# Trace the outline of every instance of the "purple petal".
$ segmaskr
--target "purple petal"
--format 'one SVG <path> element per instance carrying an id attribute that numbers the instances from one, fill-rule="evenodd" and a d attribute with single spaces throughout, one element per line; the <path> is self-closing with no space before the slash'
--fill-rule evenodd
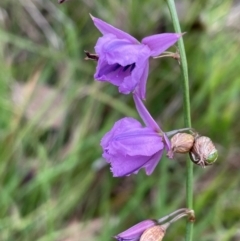
<path id="1" fill-rule="evenodd" d="M 126 39 L 133 43 L 140 43 L 136 39 L 127 33 L 114 27 L 111 25 L 103 21 L 102 20 L 92 16 L 93 15 L 90 15 L 95 25 L 98 29 L 103 35 L 111 33 L 109 34 L 111 34 L 115 35 L 117 38 L 122 39 Z"/>
<path id="2" fill-rule="evenodd" d="M 120 86 L 125 78 L 129 76 L 131 76 L 131 71 L 134 66 L 133 67 L 129 66 L 129 68 L 125 67 L 123 67 L 118 64 L 109 65 L 105 60 L 100 57 L 98 61 L 98 64 L 96 69 L 96 73 L 94 74 L 94 78 L 97 80 L 102 81 L 106 81 L 112 83 L 113 85 Z M 132 85 L 128 88 L 130 89 L 131 88 L 130 92 L 131 91 L 133 90 L 136 83 L 129 83 Z"/>
<path id="3" fill-rule="evenodd" d="M 146 229 L 154 226 L 158 224 L 157 223 L 155 220 L 145 220 L 135 225 L 114 237 L 120 241 L 131 240 L 135 240 L 141 236 L 142 234 Z"/>
<path id="4" fill-rule="evenodd" d="M 106 59 L 109 65 L 110 64 L 118 63 L 122 66 L 124 66 L 137 62 L 140 57 L 143 57 L 140 55 L 146 55 L 148 59 L 150 55 L 150 49 L 145 45 L 137 44 L 133 44 L 129 41 L 125 39 L 119 39 L 115 37 L 115 36 L 111 34 L 107 34 L 102 37 L 99 38 L 95 47 L 95 50 L 98 55 Z"/>
<path id="5" fill-rule="evenodd" d="M 147 126 L 151 128 L 155 131 L 157 132 L 161 132 L 161 130 L 157 123 L 155 121 L 150 114 L 139 97 L 134 93 L 133 96 L 136 107 L 139 114 L 146 125 Z"/>
<path id="6" fill-rule="evenodd" d="M 109 132 L 105 134 L 101 141 L 101 145 L 103 149 L 103 156 L 107 162 L 111 164 L 111 169 L 114 177 L 118 177 L 130 175 L 134 173 L 135 175 L 141 168 L 145 168 L 147 174 L 149 175 L 154 169 L 159 161 L 165 145 L 161 136 L 150 128 L 146 127 L 142 127 L 140 123 L 136 120 L 132 118 L 127 117 L 120 120 L 115 123 L 113 127 Z"/>
<path id="7" fill-rule="evenodd" d="M 144 73 L 145 67 L 146 69 L 146 64 L 148 64 L 148 61 L 144 61 L 146 62 L 137 62 L 134 69 L 133 68 L 132 74 L 127 77 L 125 77 L 123 81 L 119 87 L 119 92 L 126 94 L 127 94 L 135 90 L 136 88 L 139 89 L 139 85 L 142 77 Z"/>
<path id="8" fill-rule="evenodd" d="M 127 117 L 126 117 L 116 122 L 111 130 L 112 131 L 107 132 L 103 138 L 102 138 L 101 142 L 101 146 L 106 147 L 110 141 L 113 137 L 120 134 L 131 130 L 131 128 L 138 128 L 142 126 L 140 122 L 139 122 L 133 118 Z"/>
<path id="9" fill-rule="evenodd" d="M 147 127 L 143 128 L 142 126 L 135 127 L 140 123 L 136 120 L 129 118 L 124 118 L 115 123 L 114 127 L 102 138 L 101 145 L 104 151 L 111 155 L 118 155 L 138 156 L 138 155 L 143 156 L 148 156 L 148 157 L 153 155 L 160 150 L 164 149 L 164 145 L 162 137 L 151 129 Z M 122 125 L 125 125 L 125 129 L 123 131 Z"/>
<path id="10" fill-rule="evenodd" d="M 166 134 L 167 133 L 164 133 L 163 138 L 165 143 L 165 147 L 167 151 L 167 155 L 171 160 L 173 158 L 174 154 L 171 147 L 171 143 L 169 139 Z"/>
<path id="11" fill-rule="evenodd" d="M 150 55 L 150 50 L 147 48 L 143 47 L 143 45 L 139 45 L 139 51 L 137 55 L 137 60 L 135 63 L 135 67 L 132 72 L 130 76 L 126 77 L 122 83 L 119 87 L 119 91 L 122 93 L 127 93 L 131 92 L 136 89 L 142 90 L 142 93 L 145 91 L 141 89 L 143 85 L 142 81 L 146 81 L 144 82 L 146 83 L 148 72 L 148 68 L 149 62 L 148 64 L 148 59 Z"/>
<path id="12" fill-rule="evenodd" d="M 99 55 L 102 56 L 100 55 L 105 55 L 104 49 L 106 45 L 110 44 L 112 41 L 117 40 L 118 40 L 115 35 L 109 34 L 107 34 L 103 36 L 98 38 L 97 42 L 94 48 L 95 48 L 95 52 Z"/>
<path id="13" fill-rule="evenodd" d="M 165 132 L 163 136 L 164 140 L 164 141 L 166 145 L 166 149 L 167 151 L 171 150 L 171 143 L 168 137 L 167 136 Z"/>
<path id="14" fill-rule="evenodd" d="M 151 157 L 147 156 L 130 156 L 122 154 L 112 155 L 107 154 L 109 153 L 103 153 L 103 156 L 111 166 L 111 170 L 113 174 L 114 177 L 119 177 L 128 176 L 132 174 L 137 174 L 139 170 L 145 166 L 147 162 L 151 160 Z"/>
<path id="15" fill-rule="evenodd" d="M 151 56 L 154 57 L 159 55 L 169 48 L 171 46 L 175 44 L 182 35 L 183 34 L 171 33 L 167 33 L 163 34 L 159 34 L 150 36 L 144 38 L 141 43 L 146 44 L 151 50 Z"/>
<path id="16" fill-rule="evenodd" d="M 147 175 L 151 175 L 154 170 L 159 162 L 162 156 L 163 152 L 163 150 L 160 151 L 156 153 L 156 154 L 152 156 L 151 160 L 149 161 L 145 167 L 146 173 Z"/>
<path id="17" fill-rule="evenodd" d="M 138 84 L 138 82 L 139 78 L 138 78 L 134 75 L 129 75 L 129 76 L 124 78 L 122 82 L 119 86 L 119 92 L 124 94 L 128 94 L 135 90 L 135 89 Z"/>
<path id="18" fill-rule="evenodd" d="M 140 83 L 142 79 L 146 82 L 147 74 L 146 69 L 148 69 L 148 59 L 150 55 L 150 49 L 146 45 L 129 43 L 129 41 L 124 39 L 117 39 L 111 34 L 107 34 L 99 39 L 95 47 L 96 52 L 99 56 L 96 72 L 94 76 L 96 80 L 103 81 L 107 81 L 117 86 L 119 86 L 119 90 L 121 93 L 128 94 L 134 90 Z"/>
<path id="19" fill-rule="evenodd" d="M 140 78 L 138 93 L 139 91 L 139 96 L 141 99 L 145 99 L 146 97 L 146 85 L 148 76 L 149 68 L 149 63 L 147 60 L 147 62 L 144 69 L 141 79 Z"/>
<path id="20" fill-rule="evenodd" d="M 122 153 L 126 155 L 133 156 L 139 155 L 146 156 L 151 156 L 160 150 L 164 149 L 164 145 L 160 136 L 160 135 L 153 131 L 149 128 L 145 127 L 147 128 L 142 128 L 134 129 L 133 128 L 131 132 L 123 133 L 114 137 L 108 145 L 109 153 L 112 154 Z"/>

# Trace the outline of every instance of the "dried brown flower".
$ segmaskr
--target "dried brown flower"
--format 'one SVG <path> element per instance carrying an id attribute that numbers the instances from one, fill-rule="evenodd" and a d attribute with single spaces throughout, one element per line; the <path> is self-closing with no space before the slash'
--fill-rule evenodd
<path id="1" fill-rule="evenodd" d="M 194 140 L 194 136 L 190 134 L 184 133 L 176 133 L 171 139 L 171 147 L 173 152 L 178 153 L 186 153 L 190 151 L 190 150 L 193 146 Z"/>

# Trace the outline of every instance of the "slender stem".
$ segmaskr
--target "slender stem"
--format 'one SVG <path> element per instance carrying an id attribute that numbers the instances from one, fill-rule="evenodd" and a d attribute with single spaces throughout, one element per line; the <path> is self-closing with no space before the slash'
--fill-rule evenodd
<path id="1" fill-rule="evenodd" d="M 184 119 L 185 127 L 191 127 L 190 106 L 189 86 L 188 73 L 187 61 L 185 51 L 184 45 L 183 38 L 180 38 L 178 42 L 179 54 L 180 54 L 181 62 L 181 70 L 183 78 L 182 79 L 183 99 Z M 187 160 L 186 189 L 186 196 L 187 208 L 192 209 L 193 209 L 193 164 L 189 158 Z M 166 0 L 171 16 L 173 23 L 174 28 L 176 33 L 181 33 L 181 30 L 177 13 L 175 5 L 174 0 Z M 189 222 L 187 223 L 186 232 L 186 236 L 185 240 L 188 241 L 192 241 L 193 229 L 193 223 Z"/>
<path id="2" fill-rule="evenodd" d="M 168 136 L 166 137 L 171 137 L 176 134 L 179 133 L 180 133 L 184 132 L 189 131 L 193 133 L 195 133 L 193 129 L 188 127 L 189 128 L 183 128 L 175 130 L 169 131 L 170 132 L 166 132 L 164 133 Z"/>
<path id="3" fill-rule="evenodd" d="M 175 211 L 170 214 L 163 217 L 157 220 L 158 222 L 158 224 L 162 224 L 168 220 L 169 219 L 173 217 L 175 218 L 174 216 L 178 215 L 182 213 L 188 213 L 189 211 L 190 210 L 186 208 L 183 208 L 179 209 Z"/>

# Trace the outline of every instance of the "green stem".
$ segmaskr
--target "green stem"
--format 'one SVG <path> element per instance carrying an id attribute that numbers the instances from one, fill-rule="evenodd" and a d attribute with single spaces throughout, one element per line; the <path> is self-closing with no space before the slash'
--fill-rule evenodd
<path id="1" fill-rule="evenodd" d="M 179 53 L 181 58 L 181 70 L 183 78 L 182 78 L 183 100 L 184 119 L 185 127 L 191 127 L 190 101 L 189 90 L 188 69 L 187 62 L 184 45 L 183 38 L 180 38 L 178 42 Z M 188 157 L 187 161 L 186 190 L 186 196 L 187 208 L 192 209 L 193 209 L 193 164 L 189 158 Z M 174 0 L 166 0 L 171 16 L 173 23 L 174 28 L 176 33 L 181 33 L 181 30 L 177 13 L 175 5 Z M 187 224 L 186 231 L 186 241 L 192 241 L 193 229 L 193 223 L 188 222 Z"/>

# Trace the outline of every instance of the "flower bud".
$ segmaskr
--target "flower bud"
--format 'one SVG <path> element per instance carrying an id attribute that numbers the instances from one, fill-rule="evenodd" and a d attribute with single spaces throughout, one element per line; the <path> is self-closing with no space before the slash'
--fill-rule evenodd
<path id="1" fill-rule="evenodd" d="M 134 241 L 139 240 L 144 231 L 156 225 L 158 221 L 149 219 L 147 220 L 145 220 L 131 227 L 123 232 L 119 234 L 114 237 L 115 238 L 119 241 Z"/>
<path id="2" fill-rule="evenodd" d="M 133 226 L 119 234 L 113 237 L 119 241 L 161 241 L 163 238 L 167 229 L 170 225 L 178 220 L 183 217 L 188 216 L 189 220 L 189 221 L 193 222 L 195 219 L 194 211 L 190 209 L 185 208 L 181 208 L 157 220 L 148 219 L 141 222 Z"/>
<path id="3" fill-rule="evenodd" d="M 194 136 L 190 134 L 184 133 L 176 133 L 171 139 L 171 148 L 173 152 L 178 153 L 186 153 L 190 151 L 190 150 L 193 146 L 194 140 Z"/>
<path id="4" fill-rule="evenodd" d="M 195 139 L 193 146 L 189 153 L 191 159 L 195 164 L 200 165 L 203 167 L 207 165 L 211 165 L 216 161 L 218 156 L 218 152 L 210 138 L 205 136 L 197 136 Z"/>
<path id="5" fill-rule="evenodd" d="M 163 238 L 165 234 L 165 230 L 162 226 L 158 225 L 156 226 L 154 226 L 149 228 L 145 230 L 141 236 L 140 241 L 161 241 Z"/>

